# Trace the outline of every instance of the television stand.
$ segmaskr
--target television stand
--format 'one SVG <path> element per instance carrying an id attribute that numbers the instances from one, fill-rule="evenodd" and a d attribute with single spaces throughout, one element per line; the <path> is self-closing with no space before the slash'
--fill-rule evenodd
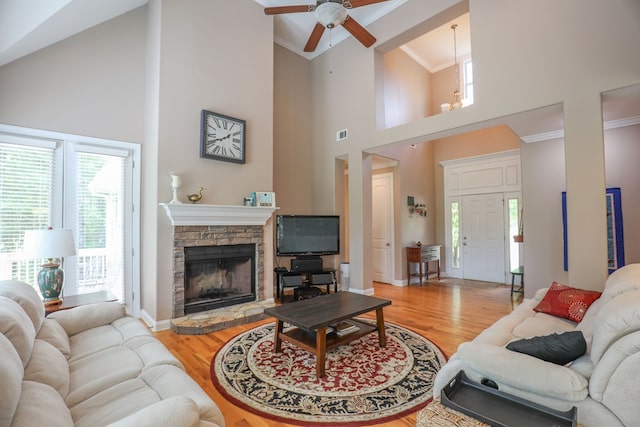
<path id="1" fill-rule="evenodd" d="M 323 272 L 323 259 L 319 256 L 299 256 L 291 260 L 291 266 L 290 270 L 293 272 Z"/>
<path id="2" fill-rule="evenodd" d="M 277 297 L 280 302 L 284 302 L 284 291 L 286 287 L 294 288 L 294 297 L 298 294 L 297 289 L 308 288 L 314 286 L 326 286 L 326 292 L 328 295 L 331 291 L 331 285 L 333 285 L 333 292 L 337 292 L 336 268 L 326 268 L 319 271 L 289 271 L 275 270 L 277 283 Z"/>

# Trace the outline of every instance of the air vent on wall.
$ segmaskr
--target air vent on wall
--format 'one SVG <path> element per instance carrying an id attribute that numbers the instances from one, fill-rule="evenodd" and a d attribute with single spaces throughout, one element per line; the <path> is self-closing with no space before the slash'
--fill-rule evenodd
<path id="1" fill-rule="evenodd" d="M 342 129 L 344 130 L 341 130 L 336 133 L 336 141 L 342 141 L 347 139 L 348 137 L 348 133 L 347 129 Z"/>

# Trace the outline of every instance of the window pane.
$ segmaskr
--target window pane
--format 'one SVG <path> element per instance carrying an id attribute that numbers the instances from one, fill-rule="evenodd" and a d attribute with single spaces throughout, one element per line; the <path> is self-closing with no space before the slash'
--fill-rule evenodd
<path id="1" fill-rule="evenodd" d="M 470 59 L 463 61 L 463 96 L 465 105 L 470 105 L 474 103 L 473 82 L 473 72 L 472 61 Z"/>
<path id="2" fill-rule="evenodd" d="M 40 269 L 41 260 L 28 260 L 23 258 L 22 251 L 24 234 L 25 230 L 43 229 L 51 224 L 51 210 L 52 184 L 54 168 L 54 150 L 50 148 L 43 148 L 14 144 L 0 143 L 0 278 L 21 280 L 34 285 L 36 272 Z"/>
<path id="3" fill-rule="evenodd" d="M 451 254 L 451 262 L 452 268 L 460 268 L 460 261 L 459 238 L 460 227 L 459 214 L 459 202 L 451 202 L 451 241 L 452 245 Z"/>
<path id="4" fill-rule="evenodd" d="M 77 293 L 86 293 L 101 290 L 110 290 L 120 301 L 124 300 L 124 190 L 124 173 L 125 159 L 117 156 L 78 152 L 76 157 L 77 161 L 76 198 L 76 234 L 78 250 L 77 261 Z"/>
<path id="5" fill-rule="evenodd" d="M 508 201 L 509 225 L 509 236 L 513 236 L 521 234 L 521 232 L 519 228 L 520 218 L 519 199 L 515 198 L 510 198 Z M 519 244 L 515 242 L 512 238 L 509 239 L 510 263 L 510 270 L 517 269 L 520 265 L 520 249 Z"/>

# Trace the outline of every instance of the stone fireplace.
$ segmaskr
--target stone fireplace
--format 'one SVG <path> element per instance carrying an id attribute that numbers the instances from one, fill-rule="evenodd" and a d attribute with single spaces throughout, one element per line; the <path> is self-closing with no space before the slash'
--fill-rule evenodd
<path id="1" fill-rule="evenodd" d="M 276 208 L 193 204 L 174 204 L 162 203 L 164 208 L 173 225 L 173 258 L 172 263 L 173 289 L 173 319 L 181 318 L 192 313 L 207 312 L 221 307 L 241 305 L 249 302 L 273 301 L 272 288 L 265 290 L 264 281 L 264 251 L 265 225 Z"/>

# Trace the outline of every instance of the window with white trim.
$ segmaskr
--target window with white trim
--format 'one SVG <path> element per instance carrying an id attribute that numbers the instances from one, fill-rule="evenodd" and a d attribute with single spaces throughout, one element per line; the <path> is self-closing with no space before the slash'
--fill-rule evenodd
<path id="1" fill-rule="evenodd" d="M 473 72 L 472 61 L 470 57 L 462 61 L 462 87 L 463 85 L 462 101 L 464 106 L 472 105 L 474 103 L 473 82 Z"/>
<path id="2" fill-rule="evenodd" d="M 22 253 L 24 231 L 49 227 L 72 228 L 78 255 L 65 258 L 62 265 L 65 270 L 65 283 L 62 295 L 82 294 L 107 289 L 129 307 L 132 299 L 133 265 L 133 194 L 135 145 L 101 140 L 88 142 L 17 137 L 0 133 L 0 279 L 16 279 L 35 285 L 35 278 L 42 260 L 27 259 Z"/>

